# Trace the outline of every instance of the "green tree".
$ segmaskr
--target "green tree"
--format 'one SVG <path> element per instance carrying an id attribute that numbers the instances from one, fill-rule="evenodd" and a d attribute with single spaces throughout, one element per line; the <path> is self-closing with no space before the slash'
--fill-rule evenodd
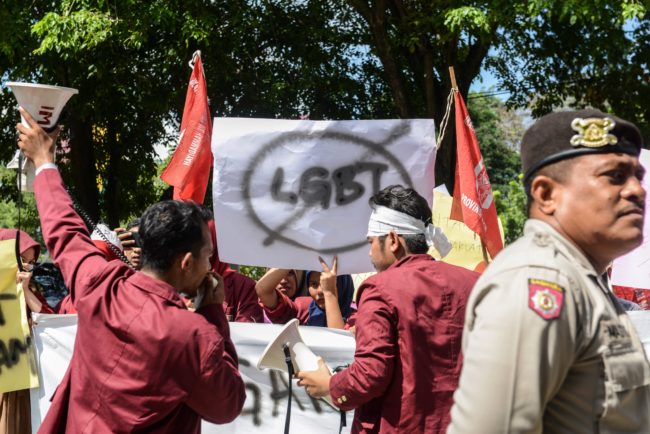
<path id="1" fill-rule="evenodd" d="M 647 78 L 648 44 L 637 43 L 648 38 L 647 4 L 631 0 L 493 1 L 473 2 L 378 0 L 239 1 L 159 0 L 147 2 L 93 0 L 31 1 L 5 0 L 0 11 L 0 64 L 3 80 L 25 80 L 69 86 L 81 90 L 69 103 L 69 115 L 63 118 L 71 149 L 64 177 L 83 206 L 97 219 L 100 215 L 111 225 L 141 211 L 157 197 L 150 180 L 157 173 L 153 144 L 174 142 L 189 73 L 186 63 L 195 49 L 202 49 L 213 115 L 295 118 L 308 112 L 312 119 L 343 118 L 428 117 L 440 122 L 449 88 L 448 65 L 455 66 L 459 89 L 467 101 L 469 86 L 485 66 L 513 93 L 508 104 L 521 107 L 531 103 L 537 115 L 573 98 L 577 105 L 589 104 L 612 109 L 642 124 L 647 132 L 650 93 Z M 15 147 L 15 102 L 7 91 L 0 96 L 0 106 L 5 114 L 0 120 L 0 161 L 7 161 Z M 437 158 L 437 178 L 452 188 L 455 147 L 450 133 Z M 2 186 L 2 198 L 12 193 Z"/>
<path id="2" fill-rule="evenodd" d="M 573 1 L 557 2 L 557 8 L 543 7 L 538 16 L 523 22 L 520 29 L 513 28 L 503 34 L 504 39 L 499 48 L 499 56 L 492 57 L 486 63 L 501 79 L 500 87 L 510 91 L 509 105 L 522 107 L 530 104 L 535 117 L 565 105 L 577 108 L 590 106 L 615 113 L 620 116 L 633 121 L 640 127 L 646 143 L 650 143 L 650 48 L 646 42 L 650 37 L 650 21 L 647 15 L 649 4 L 646 0 L 625 0 L 618 2 L 600 0 L 589 2 Z"/>
<path id="3" fill-rule="evenodd" d="M 243 274 L 257 281 L 267 272 L 267 268 L 263 267 L 249 266 L 245 265 L 241 265 L 238 270 Z"/>
<path id="4" fill-rule="evenodd" d="M 520 162 L 518 153 L 509 142 L 508 132 L 512 134 L 518 134 L 520 139 L 523 134 L 523 127 L 521 117 L 507 117 L 508 112 L 503 103 L 494 96 L 477 98 L 470 94 L 467 104 L 468 109 L 481 151 L 493 187 L 497 189 L 508 184 L 511 180 L 515 179 L 520 171 Z M 510 121 L 509 125 L 505 125 L 505 120 Z"/>
<path id="5" fill-rule="evenodd" d="M 503 185 L 494 191 L 494 197 L 499 217 L 503 226 L 505 243 L 506 244 L 512 243 L 523 234 L 523 230 L 524 224 L 527 218 L 527 198 L 522 183 L 523 175 L 519 174 L 516 178 L 510 181 L 507 185 Z"/>
<path id="6" fill-rule="evenodd" d="M 195 49 L 202 48 L 213 114 L 220 116 L 296 117 L 308 111 L 314 118 L 329 117 L 346 118 L 363 115 L 367 106 L 366 83 L 358 79 L 360 66 L 349 60 L 356 49 L 345 44 L 330 18 L 339 14 L 332 3 L 254 2 L 158 0 L 153 2 L 70 0 L 55 2 L 38 0 L 28 3 L 10 0 L 1 12 L 8 27 L 1 29 L 0 62 L 4 79 L 35 81 L 74 87 L 81 91 L 68 103 L 69 115 L 63 119 L 70 142 L 70 164 L 64 171 L 64 177 L 83 207 L 95 218 L 103 217 L 111 226 L 140 211 L 157 199 L 150 183 L 157 170 L 153 144 L 171 143 L 175 137 L 189 76 L 187 62 Z M 15 102 L 9 93 L 3 93 L 0 105 L 9 115 L 0 119 L 0 161 L 7 161 L 15 148 Z M 316 28 L 296 39 L 296 29 Z"/>
<path id="7" fill-rule="evenodd" d="M 628 93 L 634 94 L 634 82 L 640 80 L 648 81 L 648 46 L 637 42 L 648 40 L 648 21 L 644 21 L 633 35 L 627 35 L 625 25 L 633 19 L 641 20 L 648 7 L 647 2 L 633 1 L 582 0 L 552 1 L 492 1 L 470 2 L 382 0 L 346 0 L 363 17 L 365 25 L 365 41 L 381 64 L 381 74 L 390 91 L 395 114 L 401 117 L 433 117 L 438 125 L 443 116 L 449 81 L 448 65 L 455 67 L 459 89 L 465 100 L 470 86 L 483 66 L 490 69 L 500 78 L 500 84 L 512 91 L 511 106 L 524 107 L 533 102 L 536 116 L 562 104 L 568 96 L 577 96 L 576 104 L 601 105 L 605 102 L 603 92 L 615 98 L 622 85 L 630 85 Z M 453 138 L 448 137 L 449 146 L 443 146 L 438 154 L 436 174 L 439 182 L 452 186 L 455 161 Z M 602 81 L 589 87 L 592 92 L 586 96 L 581 88 L 568 83 L 574 79 L 584 83 L 611 70 L 609 64 L 622 71 L 628 66 L 624 80 L 612 73 L 610 83 L 616 85 L 607 89 Z M 642 100 L 636 99 L 640 108 L 628 117 L 647 123 L 649 95 L 647 90 Z M 636 59 L 638 64 L 629 68 L 629 62 Z M 602 92 L 593 92 L 594 87 Z"/>
<path id="8" fill-rule="evenodd" d="M 0 228 L 5 228 L 14 229 L 19 227 L 26 232 L 42 245 L 45 246 L 40 229 L 40 222 L 33 193 L 23 193 L 21 197 L 20 218 L 20 226 L 18 223 L 18 209 L 16 200 L 18 199 L 17 186 L 17 175 L 15 170 L 10 169 L 0 166 L 0 188 L 6 187 L 14 191 L 14 195 L 4 197 L 0 202 Z"/>

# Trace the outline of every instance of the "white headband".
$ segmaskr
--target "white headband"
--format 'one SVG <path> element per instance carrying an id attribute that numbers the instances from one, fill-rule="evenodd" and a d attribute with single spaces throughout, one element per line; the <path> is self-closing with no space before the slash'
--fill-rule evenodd
<path id="1" fill-rule="evenodd" d="M 434 246 L 438 251 L 442 257 L 446 256 L 453 247 L 441 229 L 431 224 L 425 226 L 424 222 L 409 215 L 383 206 L 378 206 L 374 208 L 369 220 L 367 236 L 382 236 L 387 234 L 392 231 L 401 235 L 411 235 L 424 234 L 429 247 Z"/>

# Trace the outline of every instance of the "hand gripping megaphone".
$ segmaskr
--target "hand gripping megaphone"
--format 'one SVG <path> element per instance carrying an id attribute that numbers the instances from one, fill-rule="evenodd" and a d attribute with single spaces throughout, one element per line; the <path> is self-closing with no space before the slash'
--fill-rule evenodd
<path id="1" fill-rule="evenodd" d="M 298 328 L 299 323 L 298 319 L 292 319 L 283 328 L 277 337 L 269 343 L 263 352 L 257 364 L 257 368 L 261 370 L 265 368 L 279 370 L 288 373 L 288 369 L 283 348 L 285 344 L 289 347 L 292 363 L 294 368 L 294 372 L 303 371 L 313 371 L 319 369 L 318 358 L 303 341 Z M 332 404 L 329 395 L 322 399 Z"/>
<path id="2" fill-rule="evenodd" d="M 48 132 L 53 131 L 57 123 L 62 110 L 70 97 L 78 93 L 77 89 L 64 87 L 29 83 L 7 82 L 6 84 L 12 91 L 19 105 L 24 108 L 41 127 Z M 35 169 L 31 161 L 24 159 L 21 168 L 19 162 L 20 151 L 18 151 L 7 167 L 19 170 L 22 180 L 21 184 L 23 191 L 33 191 L 33 181 Z M 29 125 L 21 115 L 21 123 L 29 129 Z"/>

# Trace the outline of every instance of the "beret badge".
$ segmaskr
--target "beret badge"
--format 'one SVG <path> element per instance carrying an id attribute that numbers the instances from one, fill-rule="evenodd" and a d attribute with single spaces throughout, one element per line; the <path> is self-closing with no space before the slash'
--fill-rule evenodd
<path id="1" fill-rule="evenodd" d="M 571 138 L 570 142 L 574 147 L 581 146 L 592 148 L 598 148 L 603 146 L 616 144 L 618 140 L 616 136 L 608 133 L 617 125 L 610 117 L 598 118 L 575 118 L 571 124 L 571 128 L 578 133 Z"/>

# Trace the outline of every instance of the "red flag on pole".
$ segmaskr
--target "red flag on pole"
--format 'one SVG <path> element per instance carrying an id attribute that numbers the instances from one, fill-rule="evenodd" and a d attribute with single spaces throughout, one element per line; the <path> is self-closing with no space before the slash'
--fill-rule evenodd
<path id="1" fill-rule="evenodd" d="M 212 154 L 210 146 L 211 136 L 211 118 L 208 104 L 206 84 L 199 50 L 193 55 L 193 69 L 190 77 L 180 130 L 179 143 L 169 163 L 161 175 L 162 180 L 174 187 L 173 199 L 190 200 L 202 204 L 205 198 L 210 169 L 212 165 Z"/>
<path id="2" fill-rule="evenodd" d="M 497 214 L 490 183 L 485 165 L 479 148 L 477 139 L 467 109 L 460 93 L 454 90 L 456 129 L 457 155 L 453 203 L 450 217 L 455 220 L 462 221 L 481 238 L 483 244 L 492 258 L 503 248 L 503 244 L 499 228 Z"/>

